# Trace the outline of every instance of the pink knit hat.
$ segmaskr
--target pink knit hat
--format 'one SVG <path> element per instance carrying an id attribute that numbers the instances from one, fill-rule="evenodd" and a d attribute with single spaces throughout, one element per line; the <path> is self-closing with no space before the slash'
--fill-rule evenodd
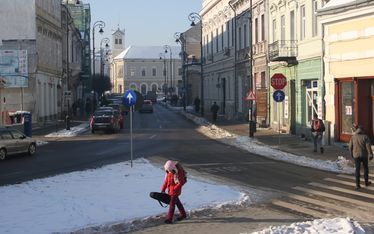
<path id="1" fill-rule="evenodd" d="M 165 171 L 173 171 L 171 170 L 177 171 L 176 164 L 174 161 L 170 160 L 169 160 L 165 163 L 164 167 Z"/>

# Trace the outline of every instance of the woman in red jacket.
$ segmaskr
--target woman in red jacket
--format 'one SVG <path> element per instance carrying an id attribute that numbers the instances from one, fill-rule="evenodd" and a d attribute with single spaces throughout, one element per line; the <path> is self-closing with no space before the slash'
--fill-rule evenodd
<path id="1" fill-rule="evenodd" d="M 163 184 L 161 190 L 161 192 L 165 192 L 166 188 L 167 189 L 170 196 L 171 197 L 169 205 L 169 210 L 166 218 L 165 223 L 171 224 L 172 222 L 175 209 L 175 205 L 178 207 L 180 214 L 178 218 L 176 219 L 179 221 L 185 218 L 186 218 L 186 213 L 182 204 L 179 198 L 179 195 L 181 195 L 182 186 L 184 185 L 186 181 L 185 180 L 184 173 L 183 169 L 178 171 L 177 166 L 177 162 L 176 162 L 169 160 L 165 163 L 164 167 L 166 174 L 166 176 Z"/>

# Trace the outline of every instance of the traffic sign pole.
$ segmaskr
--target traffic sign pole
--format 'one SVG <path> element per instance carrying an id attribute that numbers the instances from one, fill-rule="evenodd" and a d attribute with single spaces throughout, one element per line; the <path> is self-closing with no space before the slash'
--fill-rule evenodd
<path id="1" fill-rule="evenodd" d="M 130 146 L 131 162 L 131 169 L 133 166 L 133 123 L 132 119 L 133 115 L 133 106 L 130 106 Z"/>

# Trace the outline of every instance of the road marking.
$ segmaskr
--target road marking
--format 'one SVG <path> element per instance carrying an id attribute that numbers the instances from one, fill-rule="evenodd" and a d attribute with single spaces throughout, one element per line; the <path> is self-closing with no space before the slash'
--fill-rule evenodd
<path id="1" fill-rule="evenodd" d="M 156 137 L 156 135 L 152 135 L 149 139 L 152 139 Z"/>
<path id="2" fill-rule="evenodd" d="M 339 174 L 338 177 L 350 179 L 355 179 L 355 177 L 356 176 L 352 175 Z M 374 175 L 369 174 L 369 178 L 374 179 Z M 362 174 L 360 177 L 360 180 L 364 181 L 364 177 Z"/>
<path id="3" fill-rule="evenodd" d="M 325 197 L 341 201 L 359 205 L 365 207 L 369 207 L 374 208 L 374 204 L 368 203 L 370 202 L 365 202 L 349 198 L 331 194 L 325 192 L 317 191 L 310 189 L 305 188 L 296 186 L 297 187 L 293 187 L 293 189 L 316 195 Z"/>
<path id="4" fill-rule="evenodd" d="M 319 212 L 311 209 L 306 208 L 296 204 L 291 203 L 278 200 L 274 201 L 272 201 L 272 204 L 288 209 L 290 209 L 294 211 L 310 215 L 311 216 L 318 218 L 326 217 L 327 215 L 324 213 Z"/>
<path id="5" fill-rule="evenodd" d="M 359 191 L 346 189 L 333 186 L 321 184 L 320 183 L 316 183 L 312 182 L 313 183 L 308 183 L 311 185 L 317 187 L 331 190 L 340 192 L 347 193 L 353 195 L 360 196 L 366 198 L 374 199 L 374 195 L 366 193 L 361 192 Z"/>
<path id="6" fill-rule="evenodd" d="M 328 181 L 337 183 L 350 186 L 354 187 L 356 186 L 355 182 L 350 182 L 336 179 L 330 178 L 324 178 L 325 181 Z M 374 188 L 369 186 L 370 187 L 366 187 L 363 189 L 368 190 L 374 191 Z M 353 177 L 352 179 L 354 179 Z"/>
<path id="7" fill-rule="evenodd" d="M 183 164 L 190 167 L 199 166 L 213 166 L 230 165 L 238 165 L 236 164 L 243 165 L 251 165 L 268 164 L 275 164 L 275 162 L 245 162 L 241 163 L 211 163 L 195 164 Z"/>
<path id="8" fill-rule="evenodd" d="M 354 214 L 359 217 L 360 217 L 361 220 L 371 220 L 373 216 L 367 213 L 368 210 L 357 209 L 340 205 L 335 205 L 330 202 L 326 202 L 312 198 L 305 196 L 297 195 L 293 195 L 293 194 L 289 196 L 289 197 L 297 200 L 315 205 L 322 208 L 326 208 L 330 209 L 326 211 L 328 214 L 335 215 L 330 211 L 331 209 L 338 212 L 344 212 L 346 216 L 347 215 L 353 216 L 352 215 Z M 340 215 L 342 214 L 337 214 Z"/>

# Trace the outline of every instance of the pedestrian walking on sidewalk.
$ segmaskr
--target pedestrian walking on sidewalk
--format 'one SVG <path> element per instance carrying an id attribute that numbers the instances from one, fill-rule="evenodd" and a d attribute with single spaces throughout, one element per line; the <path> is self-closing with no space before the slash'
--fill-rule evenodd
<path id="1" fill-rule="evenodd" d="M 196 113 L 198 113 L 200 109 L 200 100 L 197 96 L 194 100 L 195 110 Z"/>
<path id="2" fill-rule="evenodd" d="M 218 110 L 219 112 L 219 106 L 215 103 L 217 102 L 214 102 L 210 109 L 212 113 L 212 117 L 214 123 L 215 122 L 217 121 Z"/>
<path id="3" fill-rule="evenodd" d="M 179 221 L 186 218 L 186 213 L 184 208 L 179 198 L 180 194 L 181 196 L 182 186 L 186 183 L 185 172 L 182 167 L 178 166 L 178 162 L 173 161 L 169 160 L 165 163 L 164 167 L 166 174 L 166 176 L 163 184 L 161 190 L 162 194 L 167 189 L 170 196 L 170 200 L 168 213 L 166 217 L 165 223 L 170 224 L 172 223 L 175 209 L 176 205 L 180 214 L 177 220 Z"/>
<path id="4" fill-rule="evenodd" d="M 325 130 L 325 126 L 322 120 L 318 118 L 318 114 L 314 114 L 314 117 L 311 123 L 311 130 L 313 138 L 314 148 L 314 152 L 317 152 L 318 148 L 320 149 L 320 153 L 324 153 L 324 149 L 322 145 L 322 137 Z"/>
<path id="5" fill-rule="evenodd" d="M 368 162 L 368 161 L 373 159 L 373 153 L 371 147 L 371 143 L 369 138 L 364 132 L 364 130 L 362 126 L 358 126 L 355 131 L 350 140 L 349 145 L 349 150 L 352 158 L 354 159 L 355 163 L 355 170 L 356 186 L 356 190 L 360 190 L 360 173 L 361 163 L 363 164 L 364 172 L 365 186 L 369 186 L 371 183 L 368 176 L 369 175 Z"/>

